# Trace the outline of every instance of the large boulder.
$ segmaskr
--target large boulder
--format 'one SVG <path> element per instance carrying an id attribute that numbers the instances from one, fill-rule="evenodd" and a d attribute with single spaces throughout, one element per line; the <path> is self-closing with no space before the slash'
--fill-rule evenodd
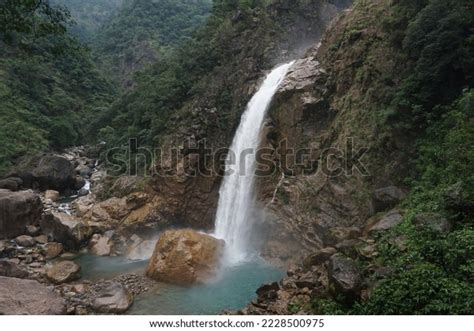
<path id="1" fill-rule="evenodd" d="M 25 280 L 17 278 L 9 278 L 0 276 L 0 315 L 55 315 L 64 314 L 66 309 L 65 301 L 46 286 L 34 280 Z"/>
<path id="2" fill-rule="evenodd" d="M 0 189 L 4 189 L 14 191 L 18 191 L 21 187 L 23 183 L 22 179 L 21 178 L 13 177 L 9 177 L 11 178 L 7 178 L 0 180 Z"/>
<path id="3" fill-rule="evenodd" d="M 63 261 L 56 264 L 47 271 L 47 278 L 52 282 L 56 284 L 60 284 L 68 282 L 79 278 L 79 274 L 81 269 L 79 265 L 72 261 Z"/>
<path id="4" fill-rule="evenodd" d="M 41 228 L 44 234 L 46 234 L 52 241 L 61 243 L 68 248 L 73 249 L 77 249 L 86 241 L 92 236 L 92 229 L 78 218 L 63 213 L 53 212 L 52 213 L 44 214 L 40 222 Z"/>
<path id="5" fill-rule="evenodd" d="M 38 223 L 43 209 L 43 205 L 39 196 L 29 191 L 15 192 L 0 189 L 0 238 L 13 238 L 25 233 L 27 225 Z"/>
<path id="6" fill-rule="evenodd" d="M 342 295 L 345 299 L 352 301 L 356 299 L 361 289 L 362 280 L 360 272 L 354 260 L 341 254 L 337 254 L 330 257 L 328 268 L 329 282 L 336 296 Z"/>
<path id="7" fill-rule="evenodd" d="M 99 313 L 110 314 L 118 314 L 123 313 L 127 311 L 131 305 L 133 301 L 132 296 L 123 285 L 113 282 L 108 282 L 104 288 L 100 290 L 93 302 L 92 307 L 95 311 Z"/>
<path id="8" fill-rule="evenodd" d="M 191 230 L 170 230 L 164 232 L 156 245 L 155 250 L 149 264 L 146 272 L 147 276 L 156 280 L 171 283 L 182 285 L 187 285 L 197 283 L 203 283 L 207 280 L 215 275 L 224 246 L 224 241 L 216 239 L 214 237 Z"/>
<path id="9" fill-rule="evenodd" d="M 23 186 L 29 188 L 37 188 L 43 191 L 50 189 L 56 190 L 62 192 L 74 188 L 76 180 L 75 179 L 75 169 L 73 163 L 66 158 L 62 156 L 51 154 L 45 154 L 32 157 L 22 160 L 13 175 L 22 179 L 23 181 Z"/>
<path id="10" fill-rule="evenodd" d="M 393 186 L 389 186 L 375 190 L 372 203 L 375 210 L 377 212 L 385 211 L 389 209 L 393 208 L 399 204 L 406 196 L 405 192 L 401 189 L 397 187 Z"/>

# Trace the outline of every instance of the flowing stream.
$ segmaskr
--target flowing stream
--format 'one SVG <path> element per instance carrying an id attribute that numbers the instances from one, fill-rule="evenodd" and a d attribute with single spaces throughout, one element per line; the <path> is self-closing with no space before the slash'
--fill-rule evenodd
<path id="1" fill-rule="evenodd" d="M 226 241 L 226 251 L 224 259 L 225 263 L 229 265 L 237 264 L 248 260 L 255 255 L 255 248 L 250 241 L 255 220 L 255 195 L 254 188 L 256 164 L 256 151 L 260 144 L 260 135 L 266 112 L 279 86 L 293 63 L 289 62 L 274 69 L 267 77 L 257 92 L 250 101 L 242 117 L 240 125 L 235 135 L 226 163 L 226 174 L 219 193 L 218 209 L 216 219 L 215 236 Z"/>

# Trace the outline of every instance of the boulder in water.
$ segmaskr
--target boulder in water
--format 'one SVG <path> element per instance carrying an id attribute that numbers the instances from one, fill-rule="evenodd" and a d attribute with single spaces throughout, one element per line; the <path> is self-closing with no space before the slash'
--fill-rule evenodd
<path id="1" fill-rule="evenodd" d="M 196 283 L 203 283 L 214 276 L 218 266 L 225 242 L 214 237 L 191 230 L 170 230 L 163 233 L 156 245 L 154 253 L 146 271 L 146 275 L 151 278 L 160 281 L 182 285 L 188 285 Z"/>
<path id="2" fill-rule="evenodd" d="M 57 315 L 64 314 L 66 309 L 65 301 L 46 286 L 34 280 L 27 280 L 16 278 L 9 278 L 0 276 L 0 315 Z"/>
<path id="3" fill-rule="evenodd" d="M 37 223 L 41 216 L 43 205 L 39 196 L 29 191 L 14 192 L 0 189 L 0 238 L 13 238 L 24 234 L 26 230 L 26 226 Z"/>
<path id="4" fill-rule="evenodd" d="M 56 284 L 60 284 L 74 280 L 79 278 L 80 266 L 72 261 L 63 261 L 56 264 L 50 269 L 47 272 L 47 278 L 52 282 Z"/>

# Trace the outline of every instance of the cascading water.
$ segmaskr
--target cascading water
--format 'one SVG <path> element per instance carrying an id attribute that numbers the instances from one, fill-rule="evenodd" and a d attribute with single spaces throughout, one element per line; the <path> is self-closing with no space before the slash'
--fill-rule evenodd
<path id="1" fill-rule="evenodd" d="M 225 240 L 226 244 L 225 260 L 227 264 L 235 264 L 246 260 L 253 255 L 251 242 L 249 242 L 254 224 L 255 200 L 254 186 L 256 165 L 255 153 L 260 143 L 260 134 L 266 112 L 279 86 L 293 62 L 278 66 L 268 75 L 260 88 L 250 101 L 242 117 L 240 125 L 235 135 L 226 164 L 226 175 L 220 189 L 215 233 L 216 237 Z"/>

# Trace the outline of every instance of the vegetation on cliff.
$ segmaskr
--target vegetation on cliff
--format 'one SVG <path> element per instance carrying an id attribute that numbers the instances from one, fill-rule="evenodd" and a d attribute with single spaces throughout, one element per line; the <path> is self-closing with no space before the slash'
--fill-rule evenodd
<path id="1" fill-rule="evenodd" d="M 474 272 L 474 214 L 474 199 L 472 167 L 474 160 L 474 132 L 472 124 L 474 116 L 473 68 L 474 40 L 474 13 L 471 1 L 458 0 L 448 1 L 434 0 L 408 1 L 401 0 L 392 3 L 388 1 L 377 4 L 366 1 L 356 1 L 353 17 L 368 15 L 373 18 L 369 21 L 355 20 L 346 26 L 328 52 L 343 54 L 364 44 L 363 56 L 356 65 L 360 67 L 354 85 L 369 100 L 373 110 L 370 114 L 377 124 L 379 146 L 387 146 L 387 140 L 401 145 L 395 156 L 404 159 L 406 163 L 394 174 L 394 178 L 405 179 L 405 184 L 412 191 L 401 207 L 404 212 L 404 221 L 392 230 L 374 235 L 377 243 L 378 257 L 358 261 L 371 286 L 370 295 L 350 303 L 336 299 L 322 299 L 313 301 L 316 313 L 384 314 L 471 314 L 474 310 L 474 286 L 472 276 Z M 370 270 L 388 266 L 390 275 L 381 280 L 370 274 Z M 373 20 L 377 11 L 384 14 Z M 373 165 L 377 165 L 376 156 L 372 156 Z M 379 69 L 377 77 L 370 75 Z"/>

